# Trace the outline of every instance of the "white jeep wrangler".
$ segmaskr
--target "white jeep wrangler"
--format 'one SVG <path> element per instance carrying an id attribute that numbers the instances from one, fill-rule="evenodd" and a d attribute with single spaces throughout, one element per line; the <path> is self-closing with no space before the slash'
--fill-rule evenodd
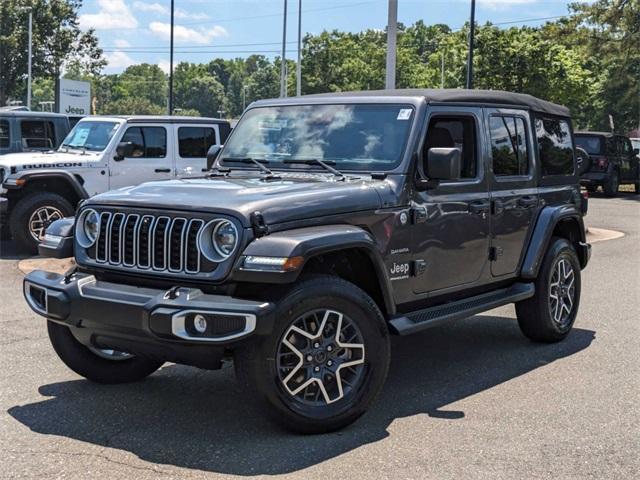
<path id="1" fill-rule="evenodd" d="M 223 144 L 230 131 L 230 125 L 227 121 L 209 118 L 156 116 L 94 116 L 82 119 L 67 136 L 58 150 L 40 153 L 19 153 L 0 156 L 0 229 L 4 237 L 11 235 L 20 248 L 35 253 L 48 225 L 57 219 L 73 215 L 79 202 L 96 194 L 149 181 L 201 175 L 206 166 L 206 155 L 210 146 Z"/>

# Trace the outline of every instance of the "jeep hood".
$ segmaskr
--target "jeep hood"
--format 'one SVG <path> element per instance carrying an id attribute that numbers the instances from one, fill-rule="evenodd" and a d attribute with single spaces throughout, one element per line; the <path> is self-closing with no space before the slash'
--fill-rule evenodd
<path id="1" fill-rule="evenodd" d="M 306 175 L 297 177 L 293 176 L 269 181 L 258 177 L 248 177 L 200 178 L 151 182 L 133 187 L 128 187 L 95 196 L 89 202 L 94 204 L 166 210 L 202 211 L 226 214 L 237 217 L 246 227 L 250 225 L 250 214 L 257 211 L 261 212 L 268 225 L 301 219 L 376 209 L 381 207 L 381 198 L 378 190 L 390 189 L 385 181 L 356 179 L 337 181 L 322 175 Z"/>
<path id="2" fill-rule="evenodd" d="M 13 168 L 20 170 L 27 168 L 50 168 L 66 166 L 68 167 L 75 166 L 90 160 L 95 160 L 95 158 L 100 152 L 86 152 L 86 154 L 78 153 L 68 153 L 56 151 L 50 152 L 25 152 L 1 155 L 0 158 L 0 168 L 4 168 L 8 169 Z"/>

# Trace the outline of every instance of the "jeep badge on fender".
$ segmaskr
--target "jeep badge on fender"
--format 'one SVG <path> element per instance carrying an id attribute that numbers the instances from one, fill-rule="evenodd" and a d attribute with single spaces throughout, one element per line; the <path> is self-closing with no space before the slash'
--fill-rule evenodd
<path id="1" fill-rule="evenodd" d="M 99 384 L 141 380 L 169 362 L 217 370 L 224 360 L 232 360 L 239 380 L 276 420 L 294 431 L 309 433 L 329 432 L 346 426 L 364 414 L 380 392 L 390 368 L 390 335 L 405 335 L 514 302 L 520 328 L 533 342 L 563 341 L 576 321 L 581 291 L 581 272 L 591 256 L 582 219 L 586 209 L 579 191 L 570 115 L 566 108 L 527 95 L 481 90 L 388 90 L 377 92 L 326 94 L 255 102 L 248 108 L 222 148 L 214 144 L 208 151 L 209 171 L 198 178 L 153 182 L 100 194 L 83 202 L 74 219 L 54 222 L 40 251 L 56 257 L 73 251 L 78 268 L 65 276 L 36 270 L 25 277 L 25 300 L 46 322 L 52 347 L 71 370 Z"/>

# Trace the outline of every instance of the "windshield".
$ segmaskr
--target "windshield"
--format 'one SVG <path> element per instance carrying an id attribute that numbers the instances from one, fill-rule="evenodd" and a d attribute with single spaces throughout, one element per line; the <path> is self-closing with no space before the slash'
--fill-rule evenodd
<path id="1" fill-rule="evenodd" d="M 414 110 L 411 106 L 400 105 L 344 104 L 332 105 L 321 105 L 262 107 L 251 109 L 245 114 L 224 146 L 221 163 L 231 159 L 252 158 L 269 164 L 269 168 L 321 168 L 312 161 L 322 160 L 340 170 L 388 170 L 398 165 L 401 159 L 410 129 Z M 293 160 L 308 160 L 307 166 L 303 163 L 289 163 Z"/>
<path id="2" fill-rule="evenodd" d="M 62 143 L 61 148 L 74 148 L 85 149 L 91 151 L 101 151 L 105 149 L 116 130 L 119 125 L 117 122 L 99 121 L 81 121 L 73 128 Z"/>
<path id="3" fill-rule="evenodd" d="M 577 145 L 585 150 L 589 154 L 597 154 L 601 153 L 602 149 L 602 138 L 598 136 L 576 136 L 575 141 Z"/>

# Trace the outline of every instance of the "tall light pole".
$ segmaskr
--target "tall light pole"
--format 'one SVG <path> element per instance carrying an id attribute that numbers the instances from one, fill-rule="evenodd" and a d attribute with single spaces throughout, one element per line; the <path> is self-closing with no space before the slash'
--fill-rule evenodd
<path id="1" fill-rule="evenodd" d="M 301 64 L 302 30 L 301 22 L 302 10 L 302 0 L 298 0 L 298 48 L 297 55 L 296 78 L 296 96 L 301 96 Z"/>
<path id="2" fill-rule="evenodd" d="M 168 111 L 168 115 L 173 115 L 173 64 L 174 42 L 174 0 L 171 0 L 170 25 L 170 51 L 169 74 Z"/>
<path id="3" fill-rule="evenodd" d="M 473 89 L 473 58 L 474 46 L 475 24 L 475 0 L 471 0 L 470 24 L 469 43 L 466 86 L 467 89 Z"/>
<path id="4" fill-rule="evenodd" d="M 441 51 L 441 88 L 444 89 L 445 79 L 445 52 L 443 48 Z"/>
<path id="5" fill-rule="evenodd" d="M 397 28 L 397 20 L 398 0 L 389 0 L 388 7 L 387 41 L 386 70 L 385 89 L 395 89 L 396 67 L 396 50 Z"/>
<path id="6" fill-rule="evenodd" d="M 286 40 L 287 18 L 287 0 L 284 0 L 283 30 L 282 35 L 282 42 L 281 65 L 281 86 L 280 97 L 287 97 L 287 84 L 286 79 L 287 75 L 286 68 Z"/>
<path id="7" fill-rule="evenodd" d="M 31 8 L 29 8 L 28 33 L 28 73 L 27 96 L 27 106 L 30 111 L 31 109 L 32 85 L 32 17 L 33 17 Z"/>

